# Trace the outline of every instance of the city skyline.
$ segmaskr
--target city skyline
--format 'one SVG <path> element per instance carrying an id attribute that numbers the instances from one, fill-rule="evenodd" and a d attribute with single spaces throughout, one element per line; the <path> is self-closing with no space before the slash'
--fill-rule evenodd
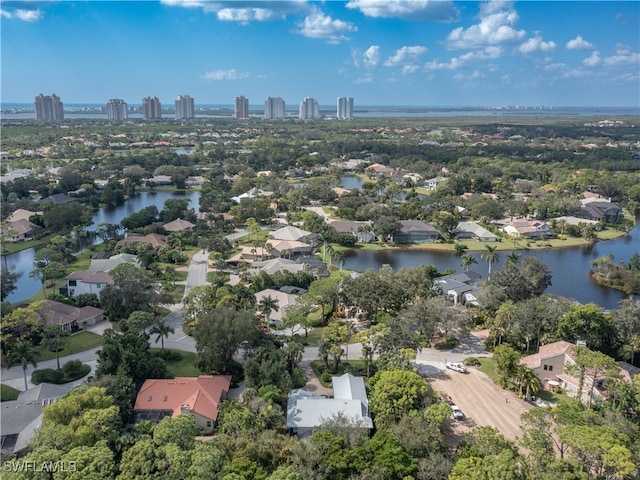
<path id="1" fill-rule="evenodd" d="M 141 99 L 151 92 L 167 104 L 180 92 L 187 92 L 201 104 L 229 104 L 242 92 L 256 106 L 269 97 L 281 97 L 292 105 L 307 97 L 314 97 L 320 105 L 335 105 L 336 97 L 357 97 L 358 105 L 471 106 L 510 105 L 587 106 L 640 106 L 640 57 L 638 50 L 640 2 L 509 2 L 499 1 L 479 2 L 364 0 L 333 2 L 284 1 L 268 2 L 164 0 L 141 2 L 3 2 L 0 11 L 2 50 L 1 87 L 2 103 L 30 103 L 39 91 L 55 91 L 67 104 L 104 103 L 108 98 Z"/>

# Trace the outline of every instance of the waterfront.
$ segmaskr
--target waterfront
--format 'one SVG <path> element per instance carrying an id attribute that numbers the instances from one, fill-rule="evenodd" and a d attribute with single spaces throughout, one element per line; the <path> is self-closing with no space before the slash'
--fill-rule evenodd
<path id="1" fill-rule="evenodd" d="M 171 198 L 186 198 L 190 200 L 189 207 L 199 211 L 199 190 L 175 191 L 143 191 L 128 199 L 125 204 L 114 208 L 102 208 L 95 212 L 92 218 L 94 222 L 86 229 L 93 232 L 100 223 L 107 223 L 118 224 L 124 218 L 148 206 L 154 205 L 161 211 L 165 201 Z M 18 273 L 17 287 L 15 291 L 7 297 L 6 301 L 14 303 L 26 300 L 38 292 L 42 287 L 39 281 L 28 276 L 32 269 L 36 250 L 31 248 L 3 257 L 2 262 L 10 271 Z M 100 242 L 99 238 L 95 238 L 94 243 Z"/>

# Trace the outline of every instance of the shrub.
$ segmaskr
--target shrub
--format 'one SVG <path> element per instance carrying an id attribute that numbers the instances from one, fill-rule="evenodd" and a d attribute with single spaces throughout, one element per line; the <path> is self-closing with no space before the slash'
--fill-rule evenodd
<path id="1" fill-rule="evenodd" d="M 291 374 L 292 383 L 294 388 L 301 388 L 305 386 L 308 380 L 307 376 L 301 368 L 296 367 Z"/>
<path id="2" fill-rule="evenodd" d="M 64 374 L 61 370 L 49 369 L 41 369 L 39 370 L 35 370 L 32 374 L 31 382 L 37 385 L 44 382 L 49 383 L 59 384 L 66 383 L 64 380 Z"/>
<path id="3" fill-rule="evenodd" d="M 434 345 L 437 350 L 446 350 L 451 349 L 455 347 L 459 344 L 458 340 L 455 338 L 449 338 L 445 340 Z"/>
<path id="4" fill-rule="evenodd" d="M 168 362 L 177 362 L 181 361 L 183 357 L 181 353 L 176 351 L 166 350 L 158 352 L 154 354 L 156 355 L 156 356 L 163 359 Z"/>
<path id="5" fill-rule="evenodd" d="M 323 372 L 321 375 L 321 381 L 326 384 L 330 384 L 332 380 L 332 375 L 328 372 Z"/>
<path id="6" fill-rule="evenodd" d="M 65 377 L 72 377 L 78 374 L 83 371 L 83 363 L 79 360 L 72 360 L 65 363 L 62 367 L 62 371 Z"/>
<path id="7" fill-rule="evenodd" d="M 83 364 L 78 360 L 73 360 L 64 364 L 60 370 L 52 369 L 45 369 L 35 370 L 32 374 L 32 383 L 36 384 L 45 383 L 62 384 L 77 380 L 87 375 L 91 370 L 91 366 Z"/>
<path id="8" fill-rule="evenodd" d="M 463 362 L 464 365 L 467 366 L 480 366 L 480 361 L 475 357 L 467 357 Z"/>

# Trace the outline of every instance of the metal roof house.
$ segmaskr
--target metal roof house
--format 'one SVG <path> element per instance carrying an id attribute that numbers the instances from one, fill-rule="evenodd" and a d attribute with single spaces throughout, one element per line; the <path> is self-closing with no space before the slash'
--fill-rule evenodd
<path id="1" fill-rule="evenodd" d="M 327 421 L 339 415 L 346 417 L 362 428 L 372 429 L 373 425 L 368 408 L 368 400 L 362 377 L 356 377 L 350 374 L 345 374 L 339 377 L 333 377 L 334 398 L 330 398 L 323 396 L 315 396 L 303 390 L 295 390 L 290 393 L 287 403 L 287 428 L 294 434 L 301 438 L 310 436 L 315 428 L 320 426 Z"/>

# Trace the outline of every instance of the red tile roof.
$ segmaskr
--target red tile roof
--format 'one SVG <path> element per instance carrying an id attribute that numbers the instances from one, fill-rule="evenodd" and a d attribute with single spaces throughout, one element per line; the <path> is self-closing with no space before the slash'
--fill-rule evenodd
<path id="1" fill-rule="evenodd" d="M 231 376 L 220 376 L 202 375 L 198 377 L 177 377 L 173 379 L 147 379 L 140 390 L 136 399 L 134 410 L 171 410 L 173 418 L 182 412 L 182 405 L 188 405 L 189 411 L 215 421 L 218 415 L 218 407 L 225 393 L 229 390 L 231 383 Z"/>

